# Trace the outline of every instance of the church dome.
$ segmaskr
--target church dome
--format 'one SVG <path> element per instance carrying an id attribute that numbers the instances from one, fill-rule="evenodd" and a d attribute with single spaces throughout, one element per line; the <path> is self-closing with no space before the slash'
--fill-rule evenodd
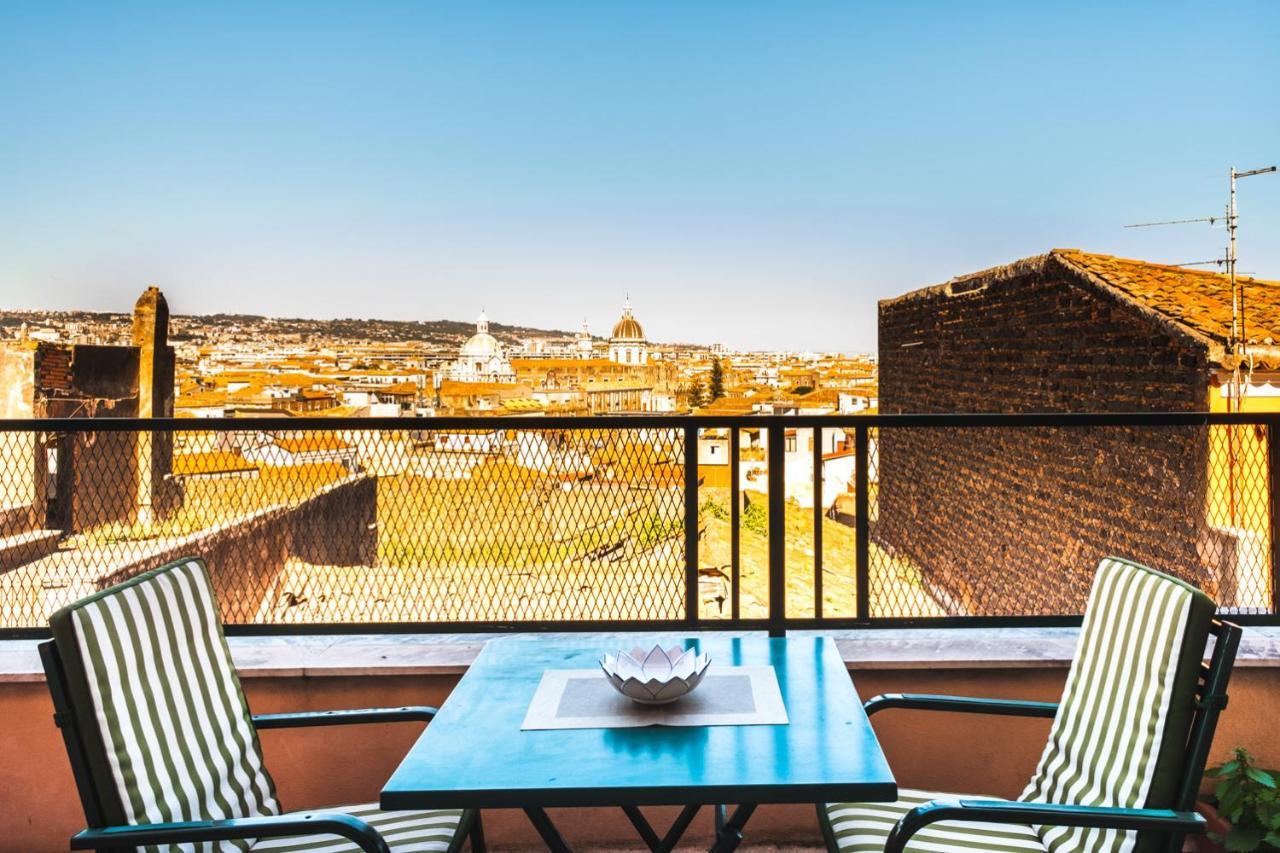
<path id="1" fill-rule="evenodd" d="M 487 316 L 482 312 L 477 322 L 477 332 L 464 343 L 461 349 L 461 355 L 465 357 L 473 357 L 486 358 L 496 356 L 500 353 L 500 343 L 488 331 L 488 323 Z"/>
<path id="2" fill-rule="evenodd" d="M 624 304 L 623 315 L 613 327 L 611 337 L 615 341 L 628 341 L 645 342 L 644 328 L 633 317 L 631 304 L 628 298 Z"/>
<path id="3" fill-rule="evenodd" d="M 480 357 L 496 355 L 499 350 L 499 343 L 492 335 L 477 333 L 468 339 L 462 346 L 461 354 L 465 356 L 476 356 Z"/>

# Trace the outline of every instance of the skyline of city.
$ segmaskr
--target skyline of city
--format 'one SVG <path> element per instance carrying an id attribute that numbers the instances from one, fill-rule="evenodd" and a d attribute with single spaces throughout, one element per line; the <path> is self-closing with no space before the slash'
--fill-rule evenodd
<path id="1" fill-rule="evenodd" d="M 19 318 L 29 326 L 28 333 L 37 333 L 41 330 L 58 333 L 51 340 L 87 342 L 82 335 L 67 329 L 61 321 L 65 318 L 81 314 L 109 320 L 116 327 L 113 339 L 125 340 L 128 336 L 130 312 L 119 309 L 111 310 L 26 308 L 0 309 L 0 340 L 5 336 L 3 330 L 7 324 L 12 335 L 22 334 L 20 327 L 5 321 Z M 336 317 L 317 317 L 301 315 L 265 315 L 250 311 L 231 311 L 197 314 L 175 311 L 170 315 L 174 322 L 195 322 L 242 317 L 274 323 L 336 324 L 365 322 L 377 324 L 393 324 L 398 327 L 475 326 L 476 318 L 439 317 L 403 318 L 368 316 Z M 481 307 L 480 313 L 497 334 L 512 341 L 567 340 L 580 336 L 585 330 L 595 341 L 606 342 L 610 339 L 609 328 L 617 314 L 599 316 L 599 323 L 592 323 L 592 317 L 582 317 L 575 329 L 568 323 L 552 328 L 532 326 L 512 317 L 493 318 Z M 658 344 L 729 352 L 824 353 L 847 355 L 874 355 L 874 351 L 822 350 L 811 347 L 775 348 L 752 347 L 735 349 L 713 340 L 678 340 L 655 336 L 653 343 Z M 411 344 L 416 341 L 407 333 L 401 342 Z M 41 326 L 30 325 L 31 321 L 41 321 Z"/>
<path id="2" fill-rule="evenodd" d="M 1225 235 L 1204 225 L 1125 230 L 1132 222 L 1216 215 L 1226 202 L 1226 170 L 1272 164 L 1280 113 L 1266 108 L 1267 83 L 1280 75 L 1274 44 L 1280 20 L 1271 4 L 1073 9 L 975 4 L 917 10 L 816 3 L 799 8 L 711 4 L 694 9 L 500 5 L 484 12 L 462 5 L 386 6 L 371 14 L 282 2 L 271 7 L 11 6 L 0 11 L 0 104 L 12 130 L 0 142 L 0 304 L 12 308 L 110 310 L 150 283 L 162 287 L 180 313 L 244 312 L 280 316 L 472 319 L 479 310 L 543 329 L 576 326 L 584 312 L 602 324 L 629 292 L 665 340 L 719 342 L 738 348 L 874 351 L 876 300 L 1062 246 L 1172 264 L 1220 257 Z M 1261 178 L 1240 187 L 1242 270 L 1280 276 L 1280 185 Z M 1232 30 L 1230 61 L 1196 61 L 1223 20 L 1250 21 Z M 1217 115 L 1231 115 L 1233 133 L 1224 135 Z"/>

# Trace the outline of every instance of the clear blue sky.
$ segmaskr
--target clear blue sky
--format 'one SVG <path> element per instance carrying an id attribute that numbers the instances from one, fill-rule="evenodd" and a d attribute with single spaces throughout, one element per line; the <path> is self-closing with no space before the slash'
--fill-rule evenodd
<path id="1" fill-rule="evenodd" d="M 16 308 L 127 309 L 145 284 L 159 284 L 177 313 L 228 311 L 324 317 L 473 318 L 483 304 L 493 320 L 572 329 L 587 315 L 595 332 L 607 331 L 628 291 L 651 338 L 804 349 L 873 350 L 876 300 L 1060 245 L 1175 263 L 1217 257 L 1225 235 L 1204 225 L 1126 232 L 1126 222 L 1214 214 L 1225 204 L 1226 170 L 1280 162 L 1280 3 L 930 3 L 688 2 L 310 3 L 6 3 L 0 6 L 0 304 Z M 1242 268 L 1280 279 L 1280 175 L 1242 182 Z"/>

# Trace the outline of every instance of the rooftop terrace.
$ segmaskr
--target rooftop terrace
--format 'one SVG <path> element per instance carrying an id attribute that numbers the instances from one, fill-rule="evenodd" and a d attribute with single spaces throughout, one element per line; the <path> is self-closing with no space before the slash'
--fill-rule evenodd
<path id="1" fill-rule="evenodd" d="M 38 554 L 11 543 L 2 574 L 6 638 L 0 644 L 0 710 L 12 733 L 0 745 L 0 796 L 7 804 L 0 849 L 57 850 L 82 823 L 34 649 L 51 609 L 184 553 L 206 556 L 253 712 L 443 703 L 489 637 L 532 631 L 601 644 L 605 635 L 708 632 L 834 635 L 858 693 L 921 692 L 1055 699 L 1074 648 L 1083 598 L 1099 556 L 1123 547 L 1212 592 L 1227 616 L 1248 626 L 1214 757 L 1245 744 L 1270 765 L 1280 764 L 1280 744 L 1267 720 L 1280 694 L 1275 562 L 1273 437 L 1280 415 L 1202 415 L 750 417 L 436 420 L 412 430 L 399 420 L 354 420 L 340 432 L 351 458 L 305 465 L 261 453 L 284 440 L 304 455 L 332 449 L 333 421 L 297 419 L 256 421 L 89 421 L 12 422 L 0 430 L 10 541 L 22 537 L 21 523 L 53 535 Z M 1010 796 L 1024 783 L 1044 741 L 1044 721 L 1010 720 L 994 744 L 982 718 L 933 719 L 907 711 L 875 725 L 900 785 Z M 370 800 L 417 736 L 415 727 L 380 726 L 357 732 L 263 734 L 268 759 L 289 808 Z M 1025 435 L 1028 452 L 1085 445 L 1106 460 L 1113 493 L 1063 487 L 1060 479 L 1013 483 L 996 467 L 960 467 L 947 450 L 992 433 Z M 774 805 L 754 817 L 747 842 L 755 848 L 819 846 L 812 809 Z M 257 473 L 169 468 L 150 481 L 150 518 L 140 518 L 138 451 L 159 447 L 190 458 L 236 454 Z M 1008 511 L 1022 510 L 1023 538 L 1048 543 L 1037 553 L 971 553 L 964 538 L 976 518 L 998 529 Z M 555 818 L 579 848 L 622 849 L 635 837 L 606 812 L 587 810 Z M 519 816 L 496 813 L 486 829 L 497 849 L 534 848 L 538 838 Z M 908 537 L 952 537 L 954 561 L 922 564 L 904 544 Z M 920 490 L 959 485 L 971 496 L 967 503 L 918 505 Z M 893 435 L 933 435 L 934 457 L 904 456 Z M 710 839 L 710 818 L 694 825 L 689 844 Z M 1057 518 L 1024 511 L 1045 501 L 1057 503 Z M 851 452 L 831 453 L 830 440 L 852 441 Z M 57 459 L 50 477 L 36 463 Z M 1188 486 L 1171 497 L 1169 478 Z"/>

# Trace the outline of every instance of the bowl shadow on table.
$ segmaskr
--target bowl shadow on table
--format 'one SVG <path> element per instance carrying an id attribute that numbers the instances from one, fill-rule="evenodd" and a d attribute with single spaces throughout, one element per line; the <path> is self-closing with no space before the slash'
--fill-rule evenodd
<path id="1" fill-rule="evenodd" d="M 695 726 L 651 725 L 631 728 L 616 728 L 604 729 L 602 733 L 604 742 L 613 752 L 636 756 L 647 755 L 657 755 L 686 756 L 695 770 L 701 770 L 705 754 L 706 744 L 710 737 L 709 726 Z M 663 736 L 659 738 L 654 737 L 654 732 L 660 732 Z"/>

